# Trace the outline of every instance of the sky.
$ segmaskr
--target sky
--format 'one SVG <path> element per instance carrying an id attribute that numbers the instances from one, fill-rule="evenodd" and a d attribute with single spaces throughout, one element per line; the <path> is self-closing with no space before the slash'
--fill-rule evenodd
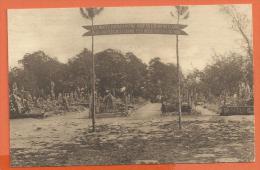
<path id="1" fill-rule="evenodd" d="M 91 37 L 85 37 L 81 36 L 87 31 L 81 26 L 90 24 L 90 22 L 81 16 L 78 8 L 54 8 L 50 9 L 12 9 L 8 10 L 8 36 L 9 58 L 9 67 L 19 66 L 17 61 L 23 58 L 26 53 L 32 53 L 39 50 L 43 50 L 48 55 L 56 58 L 63 63 L 80 52 L 85 48 L 91 49 Z M 180 36 L 179 50 L 180 56 L 180 63 L 184 72 L 188 72 L 196 68 L 201 70 L 212 61 L 212 54 L 217 53 L 223 54 L 232 51 L 241 52 L 241 35 L 231 29 L 231 20 L 227 15 L 220 12 L 218 5 L 205 5 L 203 6 L 189 6 L 190 16 L 187 20 L 180 21 L 183 24 L 188 24 L 187 28 L 183 29 L 189 34 L 186 36 Z M 95 47 L 94 51 L 97 52 L 110 48 L 119 50 L 123 53 L 132 52 L 140 58 L 143 62 L 148 63 L 153 57 L 160 57 L 163 62 L 168 63 L 176 63 L 176 39 L 174 35 L 132 35 L 104 35 L 95 37 Z M 106 7 L 95 19 L 95 24 L 139 23 L 174 23 L 177 21 L 170 15 L 170 11 L 174 11 L 172 6 L 159 6 L 157 7 Z M 243 4 L 245 5 L 237 5 L 239 10 L 247 15 L 250 21 L 252 16 L 251 5 Z"/>

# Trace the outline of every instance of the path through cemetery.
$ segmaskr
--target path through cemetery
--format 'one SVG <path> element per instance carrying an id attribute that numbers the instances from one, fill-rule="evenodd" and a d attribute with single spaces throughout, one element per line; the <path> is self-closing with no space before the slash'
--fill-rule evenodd
<path id="1" fill-rule="evenodd" d="M 12 166 L 49 166 L 70 165 L 119 164 L 148 163 L 193 162 L 216 162 L 253 161 L 254 153 L 254 139 L 253 116 L 231 116 L 225 117 L 214 115 L 183 115 L 183 130 L 178 129 L 178 116 L 160 116 L 160 104 L 156 103 L 148 103 L 138 109 L 128 117 L 97 118 L 97 125 L 96 132 L 91 132 L 91 120 L 87 118 L 89 111 L 77 112 L 72 112 L 42 119 L 15 119 L 11 120 L 11 161 Z"/>
<path id="2" fill-rule="evenodd" d="M 161 104 L 159 103 L 148 103 L 146 104 L 135 111 L 131 116 L 131 118 L 137 119 L 141 119 L 145 120 L 148 119 L 152 119 L 160 117 L 161 112 L 160 110 Z"/>

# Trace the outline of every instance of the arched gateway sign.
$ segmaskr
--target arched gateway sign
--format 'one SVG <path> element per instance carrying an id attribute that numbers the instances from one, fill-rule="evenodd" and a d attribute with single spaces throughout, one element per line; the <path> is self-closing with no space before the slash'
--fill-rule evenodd
<path id="1" fill-rule="evenodd" d="M 82 35 L 85 36 L 90 36 L 103 35 L 122 34 L 159 34 L 178 35 L 186 35 L 188 34 L 181 29 L 183 29 L 187 27 L 187 25 L 177 24 L 166 24 L 148 23 L 130 23 L 126 24 L 115 24 L 97 25 L 93 25 L 93 33 L 92 30 L 92 26 L 84 26 L 82 27 L 88 30 L 90 30 L 89 31 Z"/>
<path id="2" fill-rule="evenodd" d="M 90 25 L 84 26 L 82 27 L 89 31 L 82 35 L 85 36 L 91 36 L 92 38 L 92 82 L 92 105 L 91 103 L 92 121 L 93 131 L 95 131 L 95 94 L 95 81 L 95 70 L 94 65 L 95 67 L 94 50 L 94 36 L 101 35 L 125 34 L 158 34 L 173 35 L 177 35 L 176 38 L 176 46 L 177 58 L 178 82 L 178 93 L 179 103 L 180 103 L 180 84 L 179 72 L 178 45 L 178 35 L 188 35 L 185 31 L 181 30 L 187 27 L 187 25 L 177 24 L 170 24 L 148 23 L 136 23 L 116 24 L 94 25 L 93 24 L 93 19 L 92 21 L 92 25 Z M 179 125 L 181 128 L 181 108 L 180 104 L 179 105 Z"/>

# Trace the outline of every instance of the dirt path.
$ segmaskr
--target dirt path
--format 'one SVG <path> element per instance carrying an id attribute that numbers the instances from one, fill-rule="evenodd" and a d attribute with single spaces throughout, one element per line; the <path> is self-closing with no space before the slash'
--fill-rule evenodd
<path id="1" fill-rule="evenodd" d="M 96 123 L 96 132 L 91 132 L 91 120 L 87 119 L 88 111 L 80 112 L 68 113 L 43 119 L 18 119 L 10 121 L 11 129 L 11 166 L 38 166 L 81 165 L 91 165 L 132 164 L 144 160 L 149 160 L 161 163 L 183 162 L 187 163 L 223 162 L 236 162 L 240 161 L 244 162 L 253 161 L 254 157 L 254 116 L 231 116 L 227 117 L 207 115 L 193 115 L 183 116 L 183 129 L 180 131 L 178 127 L 178 117 L 174 116 L 160 116 L 160 103 L 148 103 L 136 110 L 131 116 L 127 117 L 97 118 Z M 203 114 L 210 113 L 204 110 Z"/>
<path id="2" fill-rule="evenodd" d="M 140 119 L 144 120 L 148 119 L 152 119 L 160 117 L 161 112 L 160 110 L 161 104 L 159 103 L 148 103 L 138 109 L 132 114 L 131 118 L 134 119 Z"/>
<path id="3" fill-rule="evenodd" d="M 43 119 L 36 119 L 32 118 L 20 119 L 14 119 L 10 121 L 10 126 L 11 134 L 10 132 L 11 144 L 11 148 L 30 148 L 31 151 L 37 150 L 53 144 L 61 144 L 70 143 L 73 138 L 77 135 L 77 133 L 85 129 L 91 124 L 90 119 L 88 119 L 88 110 L 83 112 L 78 112 L 68 113 L 61 115 L 54 116 Z"/>
<path id="4" fill-rule="evenodd" d="M 202 114 L 200 115 L 207 115 L 212 116 L 217 115 L 217 113 L 210 110 L 206 108 L 202 108 L 204 107 L 199 105 L 195 107 L 195 111 L 196 110 Z"/>

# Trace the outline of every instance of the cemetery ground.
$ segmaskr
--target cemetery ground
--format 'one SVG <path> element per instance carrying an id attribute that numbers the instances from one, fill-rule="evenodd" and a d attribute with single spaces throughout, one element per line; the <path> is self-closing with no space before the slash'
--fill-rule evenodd
<path id="1" fill-rule="evenodd" d="M 11 119 L 10 126 L 11 133 L 10 138 L 11 166 L 49 166 L 84 165 L 98 165 L 152 163 L 196 163 L 219 162 L 247 162 L 254 161 L 254 115 L 221 116 L 200 106 L 195 109 L 201 114 L 191 115 L 183 115 L 182 120 L 182 129 L 179 131 L 178 122 L 178 116 L 174 115 L 160 116 L 160 103 L 147 103 L 126 117 L 96 118 L 96 132 L 91 132 L 91 119 L 88 119 L 88 111 L 76 112 L 71 112 L 42 119 Z"/>

